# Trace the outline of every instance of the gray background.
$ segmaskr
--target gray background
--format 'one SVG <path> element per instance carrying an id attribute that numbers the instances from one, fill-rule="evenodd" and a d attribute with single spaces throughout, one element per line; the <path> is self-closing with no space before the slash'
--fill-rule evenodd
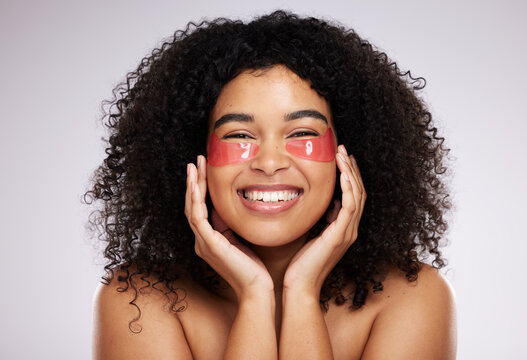
<path id="1" fill-rule="evenodd" d="M 454 196 L 457 206 L 450 233 L 449 264 L 445 271 L 456 291 L 459 316 L 459 359 L 527 359 L 525 267 L 526 239 L 524 232 L 527 176 L 525 136 L 527 132 L 525 109 L 527 73 L 526 3 L 521 1 L 342 1 L 294 1 L 285 6 L 283 1 L 215 2 L 192 1 L 188 5 L 173 1 L 1 1 L 0 6 L 0 257 L 1 288 L 0 303 L 0 359 L 90 359 L 92 295 L 99 281 L 101 258 L 84 229 L 88 209 L 80 204 L 80 196 L 88 183 L 88 178 L 103 156 L 99 103 L 110 96 L 112 87 L 162 40 L 191 20 L 221 16 L 249 18 L 253 15 L 282 7 L 304 14 L 332 18 L 352 27 L 395 59 L 401 67 L 427 79 L 428 85 L 423 94 L 451 147 L 455 160 Z"/>

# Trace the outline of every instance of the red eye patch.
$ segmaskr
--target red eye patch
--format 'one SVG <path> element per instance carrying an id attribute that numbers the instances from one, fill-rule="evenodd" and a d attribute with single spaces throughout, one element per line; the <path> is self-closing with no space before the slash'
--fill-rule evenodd
<path id="1" fill-rule="evenodd" d="M 293 140 L 286 143 L 286 150 L 293 155 L 303 159 L 325 162 L 331 161 L 335 159 L 335 140 L 331 129 L 329 127 L 323 136 L 317 138 Z"/>
<path id="2" fill-rule="evenodd" d="M 247 161 L 253 158 L 256 154 L 259 148 L 257 144 L 253 143 L 234 143 L 222 141 L 215 134 L 211 134 L 208 147 L 208 161 L 211 166 L 220 166 L 238 163 Z"/>
<path id="3" fill-rule="evenodd" d="M 208 146 L 208 161 L 211 166 L 220 166 L 244 162 L 250 160 L 255 157 L 259 149 L 258 145 L 254 143 L 236 143 L 221 141 L 215 134 L 211 134 Z M 308 139 L 291 140 L 286 143 L 286 150 L 293 155 L 300 158 L 315 161 L 327 162 L 335 159 L 335 141 L 332 130 L 328 128 L 325 134 L 320 137 Z"/>

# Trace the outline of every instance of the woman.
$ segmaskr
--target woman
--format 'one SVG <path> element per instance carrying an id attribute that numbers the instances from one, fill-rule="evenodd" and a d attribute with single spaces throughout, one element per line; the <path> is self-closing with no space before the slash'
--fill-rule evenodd
<path id="1" fill-rule="evenodd" d="M 142 61 L 139 67 L 117 91 L 108 113 L 109 136 L 106 161 L 96 172 L 94 184 L 87 197 L 105 204 L 91 221 L 102 227 L 107 259 L 105 282 L 96 295 L 95 357 L 103 359 L 328 358 L 343 359 L 455 359 L 455 314 L 453 296 L 445 279 L 436 270 L 445 264 L 437 245 L 447 226 L 443 215 L 449 209 L 448 194 L 441 175 L 445 172 L 443 138 L 438 137 L 430 114 L 414 92 L 423 86 L 351 31 L 313 18 L 304 19 L 279 11 L 246 24 L 223 19 L 189 26 Z M 431 253 L 433 266 L 422 263 Z"/>

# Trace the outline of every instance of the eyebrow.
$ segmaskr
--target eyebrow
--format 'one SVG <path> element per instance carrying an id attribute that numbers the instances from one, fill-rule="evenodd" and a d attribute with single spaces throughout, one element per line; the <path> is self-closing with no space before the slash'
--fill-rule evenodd
<path id="1" fill-rule="evenodd" d="M 287 122 L 288 121 L 289 121 L 301 118 L 313 118 L 321 120 L 327 124 L 328 124 L 328 120 L 327 119 L 323 114 L 318 111 L 314 110 L 299 110 L 301 111 L 297 111 L 287 114 L 285 118 Z"/>
<path id="2" fill-rule="evenodd" d="M 226 123 L 231 122 L 254 122 L 254 118 L 252 115 L 243 113 L 231 113 L 221 116 L 214 124 L 214 130 Z M 323 114 L 318 111 L 314 110 L 300 110 L 285 115 L 285 121 L 290 121 L 302 118 L 312 118 L 321 120 L 328 125 L 328 120 Z"/>

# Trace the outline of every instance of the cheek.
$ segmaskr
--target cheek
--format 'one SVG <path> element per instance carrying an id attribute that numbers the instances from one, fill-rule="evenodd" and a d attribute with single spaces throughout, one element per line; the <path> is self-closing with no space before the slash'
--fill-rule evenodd
<path id="1" fill-rule="evenodd" d="M 207 165 L 207 190 L 214 207 L 222 219 L 227 220 L 230 214 L 234 208 L 233 204 L 234 200 L 233 188 L 233 184 L 236 174 L 231 171 L 230 167 L 218 167 Z"/>
<path id="2" fill-rule="evenodd" d="M 332 162 L 330 167 L 324 172 L 321 171 L 321 174 L 325 174 L 320 178 L 321 188 L 324 189 L 322 197 L 323 195 L 327 199 L 331 199 L 335 190 L 337 179 L 337 170 L 335 162 Z"/>
<path id="3" fill-rule="evenodd" d="M 320 204 L 325 210 L 330 203 L 337 185 L 337 171 L 336 164 L 333 160 L 332 162 L 320 163 L 314 163 L 320 165 L 315 168 L 312 166 L 309 170 L 305 169 L 304 171 L 310 176 L 308 180 L 310 184 L 310 190 L 315 194 L 314 198 L 316 202 L 320 202 Z M 312 162 L 305 162 L 308 164 L 315 164 Z"/>
<path id="4" fill-rule="evenodd" d="M 213 202 L 217 202 L 221 197 L 229 192 L 228 185 L 226 181 L 228 177 L 228 174 L 225 174 L 224 168 L 209 166 L 207 168 L 207 190 Z"/>
<path id="5" fill-rule="evenodd" d="M 308 183 L 308 188 L 310 193 L 317 194 L 310 199 L 315 202 L 323 202 L 332 197 L 337 184 L 337 167 L 335 161 L 325 162 L 319 162 L 302 160 L 298 160 L 297 165 Z"/>

